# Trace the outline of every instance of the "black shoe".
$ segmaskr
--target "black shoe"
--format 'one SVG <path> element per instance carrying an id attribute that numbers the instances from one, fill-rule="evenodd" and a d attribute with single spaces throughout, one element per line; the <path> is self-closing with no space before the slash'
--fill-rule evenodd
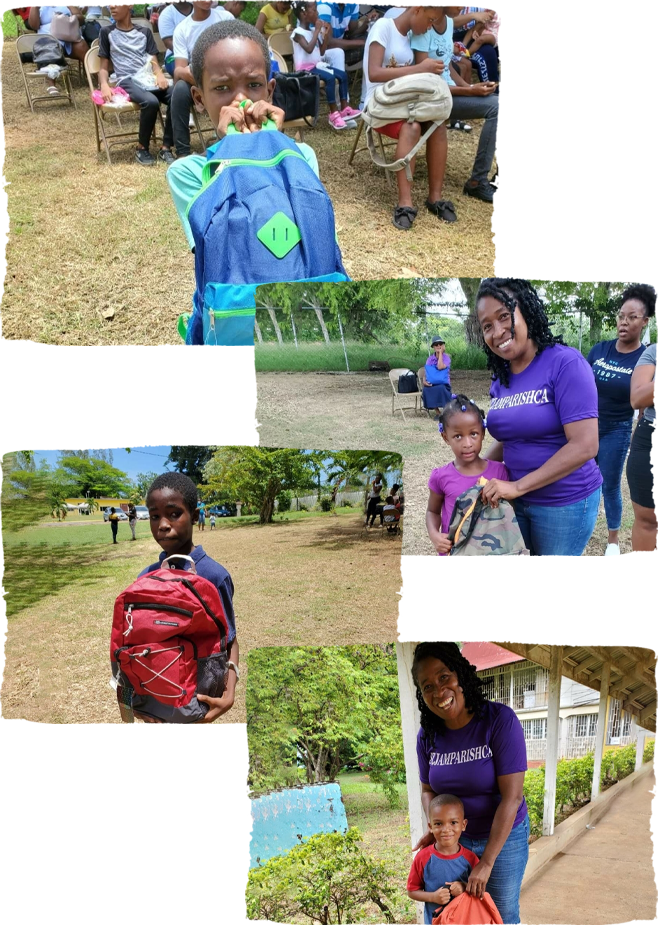
<path id="1" fill-rule="evenodd" d="M 452 202 L 448 201 L 440 200 L 433 202 L 426 200 L 426 206 L 429 211 L 443 221 L 447 223 L 453 223 L 457 221 L 457 216 Z"/>
<path id="2" fill-rule="evenodd" d="M 175 162 L 176 158 L 171 149 L 161 148 L 158 154 L 158 160 L 162 161 L 168 166 Z"/>
<path id="3" fill-rule="evenodd" d="M 417 215 L 417 209 L 410 207 L 405 207 L 397 206 L 394 211 L 392 222 L 397 229 L 404 230 L 410 230 Z"/>
<path id="4" fill-rule="evenodd" d="M 493 203 L 494 195 L 496 188 L 487 180 L 481 180 L 475 185 L 471 185 L 469 181 L 464 185 L 463 192 L 467 195 L 488 203 Z"/>
<path id="5" fill-rule="evenodd" d="M 137 148 L 135 155 L 136 161 L 143 166 L 152 166 L 156 163 L 155 159 L 147 149 L 143 148 Z"/>

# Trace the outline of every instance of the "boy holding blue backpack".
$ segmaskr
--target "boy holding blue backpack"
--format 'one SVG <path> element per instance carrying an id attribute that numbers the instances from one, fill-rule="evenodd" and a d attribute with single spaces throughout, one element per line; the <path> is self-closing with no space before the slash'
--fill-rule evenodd
<path id="1" fill-rule="evenodd" d="M 338 281 L 347 279 L 335 237 L 333 210 L 328 196 L 318 178 L 317 157 L 308 145 L 296 143 L 281 133 L 285 112 L 271 104 L 275 81 L 269 79 L 270 61 L 266 39 L 252 26 L 236 19 L 215 24 L 200 35 L 194 47 L 190 64 L 196 85 L 191 91 L 197 111 L 206 111 L 221 140 L 204 155 L 193 155 L 177 160 L 166 174 L 174 202 L 190 247 L 195 253 L 196 290 L 192 317 L 182 323 L 186 343 L 253 344 L 254 297 L 256 287 L 264 282 L 313 280 Z"/>

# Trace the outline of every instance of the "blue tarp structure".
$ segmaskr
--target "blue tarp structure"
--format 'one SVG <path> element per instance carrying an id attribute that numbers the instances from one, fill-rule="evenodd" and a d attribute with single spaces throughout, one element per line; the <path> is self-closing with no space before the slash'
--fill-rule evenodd
<path id="1" fill-rule="evenodd" d="M 250 868 L 264 863 L 272 857 L 286 852 L 312 835 L 337 831 L 343 833 L 347 832 L 348 825 L 340 787 L 336 782 L 273 792 L 252 801 L 252 811 L 253 825 L 250 850 Z"/>

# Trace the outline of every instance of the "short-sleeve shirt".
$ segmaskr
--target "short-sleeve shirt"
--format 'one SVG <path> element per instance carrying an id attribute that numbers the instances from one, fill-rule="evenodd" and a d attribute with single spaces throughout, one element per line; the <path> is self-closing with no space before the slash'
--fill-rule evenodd
<path id="1" fill-rule="evenodd" d="M 417 752 L 420 780 L 438 794 L 449 793 L 459 797 L 464 805 L 464 814 L 467 821 L 466 834 L 475 839 L 488 838 L 495 813 L 501 799 L 497 777 L 527 771 L 526 745 L 521 724 L 513 710 L 504 704 L 489 701 L 485 703 L 482 719 L 473 717 L 467 725 L 457 730 L 445 729 L 441 735 L 433 735 L 420 729 L 417 739 Z M 523 822 L 529 812 L 524 798 L 514 818 L 514 827 Z"/>
<path id="2" fill-rule="evenodd" d="M 368 74 L 370 48 L 374 42 L 384 47 L 383 67 L 390 68 L 410 66 L 414 64 L 414 57 L 411 45 L 407 34 L 402 34 L 397 28 L 395 19 L 381 18 L 374 23 L 369 32 L 365 47 L 363 62 L 364 99 L 366 103 L 378 85 L 370 81 Z"/>
<path id="3" fill-rule="evenodd" d="M 656 367 L 656 343 L 650 345 L 645 349 L 637 363 L 637 367 L 648 365 L 651 366 Z M 654 422 L 656 414 L 655 411 L 655 407 L 653 404 L 644 410 L 644 420 L 648 422 Z"/>
<path id="4" fill-rule="evenodd" d="M 168 38 L 172 37 L 176 27 L 187 17 L 179 11 L 173 3 L 169 3 L 162 10 L 158 19 L 158 31 L 162 39 Z"/>
<path id="5" fill-rule="evenodd" d="M 234 586 L 230 575 L 224 567 L 205 553 L 202 546 L 196 546 L 190 554 L 195 564 L 197 574 L 211 582 L 217 589 L 221 599 L 229 628 L 228 643 L 230 644 L 236 637 L 235 617 L 233 604 Z M 139 577 L 161 568 L 163 560 L 168 556 L 164 550 L 160 555 L 158 561 L 149 566 L 139 573 Z M 188 570 L 190 566 L 185 560 L 181 560 L 184 564 L 184 569 Z"/>
<path id="6" fill-rule="evenodd" d="M 266 4 L 261 8 L 260 13 L 266 16 L 264 27 L 264 31 L 267 36 L 277 32 L 283 31 L 293 24 L 294 20 L 292 11 L 290 10 L 284 13 L 280 13 L 270 4 Z"/>
<path id="7" fill-rule="evenodd" d="M 442 384 L 450 385 L 450 374 L 451 358 L 447 353 L 443 353 L 443 361 L 445 365 L 445 369 L 439 369 L 436 355 L 430 356 L 426 362 L 425 367 L 425 375 L 426 379 L 431 385 Z"/>
<path id="8" fill-rule="evenodd" d="M 193 154 L 175 161 L 169 168 L 166 175 L 175 207 L 182 225 L 190 250 L 194 250 L 195 242 L 187 216 L 188 205 L 201 188 L 203 184 L 202 173 L 207 160 L 206 156 Z M 313 149 L 305 143 L 298 143 L 297 146 L 314 173 L 319 177 L 319 169 L 316 155 Z"/>
<path id="9" fill-rule="evenodd" d="M 39 34 L 50 34 L 50 30 L 53 17 L 55 13 L 61 13 L 65 15 L 70 15 L 70 9 L 66 6 L 44 6 L 39 8 L 40 24 L 38 31 Z"/>
<path id="10" fill-rule="evenodd" d="M 466 884 L 472 870 L 479 861 L 478 857 L 471 851 L 459 845 L 457 852 L 451 855 L 440 855 L 434 844 L 420 850 L 415 857 L 407 880 L 407 890 L 414 892 L 420 891 L 433 892 L 443 887 L 448 883 L 459 881 Z M 444 908 L 435 903 L 424 903 L 424 922 L 431 925 L 433 917 L 439 908 Z"/>
<path id="11" fill-rule="evenodd" d="M 235 18 L 227 11 L 220 7 L 211 9 L 208 17 L 200 21 L 194 20 L 191 15 L 183 19 L 175 28 L 173 34 L 173 51 L 174 57 L 190 61 L 195 43 L 201 33 L 211 26 L 222 21 Z"/>
<path id="12" fill-rule="evenodd" d="M 133 24 L 129 30 L 120 30 L 115 23 L 100 29 L 98 53 L 100 58 L 110 59 L 118 79 L 131 77 L 141 69 L 149 57 L 157 56 L 158 51 L 152 31 L 147 27 Z"/>
<path id="13" fill-rule="evenodd" d="M 476 485 L 479 478 L 509 480 L 509 476 L 505 465 L 497 461 L 489 460 L 486 468 L 481 475 L 466 476 L 460 473 L 452 462 L 443 467 L 434 469 L 428 481 L 428 486 L 430 490 L 444 497 L 441 515 L 441 532 L 448 533 L 456 499 L 464 492 Z"/>
<path id="14" fill-rule="evenodd" d="M 332 30 L 332 37 L 338 39 L 342 39 L 347 31 L 351 22 L 360 19 L 359 7 L 358 4 L 344 4 L 341 11 L 340 4 L 330 3 L 317 3 L 318 18 L 331 24 Z"/>
<path id="15" fill-rule="evenodd" d="M 487 416 L 487 425 L 492 437 L 504 444 L 504 462 L 509 471 L 511 480 L 516 481 L 539 468 L 567 443 L 564 425 L 578 421 L 598 417 L 598 397 L 593 373 L 586 360 L 577 349 L 559 344 L 544 348 L 521 373 L 509 373 L 509 385 L 505 386 L 496 378 L 490 388 L 491 403 Z M 544 487 L 523 495 L 523 501 L 550 506 L 563 506 L 582 501 L 603 484 L 601 474 L 594 459 L 590 459 L 572 473 Z"/>
<path id="16" fill-rule="evenodd" d="M 450 73 L 450 64 L 452 60 L 454 46 L 453 31 L 453 20 L 446 16 L 446 25 L 443 34 L 438 33 L 435 26 L 431 27 L 428 31 L 420 35 L 411 35 L 411 46 L 413 50 L 427 53 L 429 58 L 443 61 L 445 67 L 441 75 L 449 86 L 455 86 L 455 82 Z"/>
<path id="17" fill-rule="evenodd" d="M 298 35 L 310 42 L 314 34 L 314 30 L 307 29 L 297 26 L 291 33 L 294 66 L 295 70 L 305 70 L 313 68 L 320 60 L 322 55 L 318 41 L 311 53 L 307 52 L 298 41 L 293 38 Z"/>
<path id="18" fill-rule="evenodd" d="M 642 345 L 631 353 L 620 353 L 616 347 L 616 339 L 598 343 L 591 349 L 587 358 L 593 370 L 598 394 L 598 407 L 600 420 L 609 421 L 630 421 L 633 416 L 633 409 L 630 403 L 630 381 L 634 368 L 646 348 Z"/>

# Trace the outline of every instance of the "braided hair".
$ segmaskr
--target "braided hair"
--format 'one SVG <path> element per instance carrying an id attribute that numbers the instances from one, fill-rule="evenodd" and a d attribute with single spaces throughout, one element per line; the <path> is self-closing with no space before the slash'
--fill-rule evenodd
<path id="1" fill-rule="evenodd" d="M 477 675 L 475 667 L 462 655 L 456 642 L 429 642 L 416 645 L 412 667 L 412 675 L 416 688 L 416 695 L 420 713 L 420 725 L 426 733 L 432 735 L 442 735 L 446 729 L 444 721 L 433 713 L 425 703 L 418 683 L 418 667 L 427 658 L 438 658 L 449 670 L 457 674 L 458 681 L 463 693 L 466 709 L 470 713 L 477 719 L 481 718 L 487 699 L 482 689 L 483 683 Z"/>
<path id="2" fill-rule="evenodd" d="M 633 300 L 639 300 L 644 306 L 646 315 L 649 319 L 655 315 L 656 299 L 656 290 L 652 286 L 645 284 L 635 284 L 628 287 L 622 294 L 620 304 L 622 305 L 628 301 Z"/>
<path id="3" fill-rule="evenodd" d="M 528 331 L 528 337 L 537 345 L 537 355 L 545 348 L 564 343 L 562 337 L 554 335 L 551 331 L 544 305 L 535 289 L 529 281 L 510 278 L 488 278 L 482 280 L 476 299 L 476 306 L 481 298 L 489 296 L 507 307 L 511 313 L 511 332 L 514 337 L 514 312 L 517 307 L 524 318 Z M 497 356 L 485 343 L 484 348 L 487 358 L 487 367 L 491 372 L 493 380 L 498 380 L 505 386 L 509 386 L 510 363 Z"/>
<path id="4" fill-rule="evenodd" d="M 482 425 L 483 431 L 486 427 L 486 419 L 485 414 L 474 401 L 463 394 L 453 394 L 444 407 L 439 417 L 439 430 L 443 435 L 450 419 L 458 413 L 472 412 L 478 416 Z"/>

